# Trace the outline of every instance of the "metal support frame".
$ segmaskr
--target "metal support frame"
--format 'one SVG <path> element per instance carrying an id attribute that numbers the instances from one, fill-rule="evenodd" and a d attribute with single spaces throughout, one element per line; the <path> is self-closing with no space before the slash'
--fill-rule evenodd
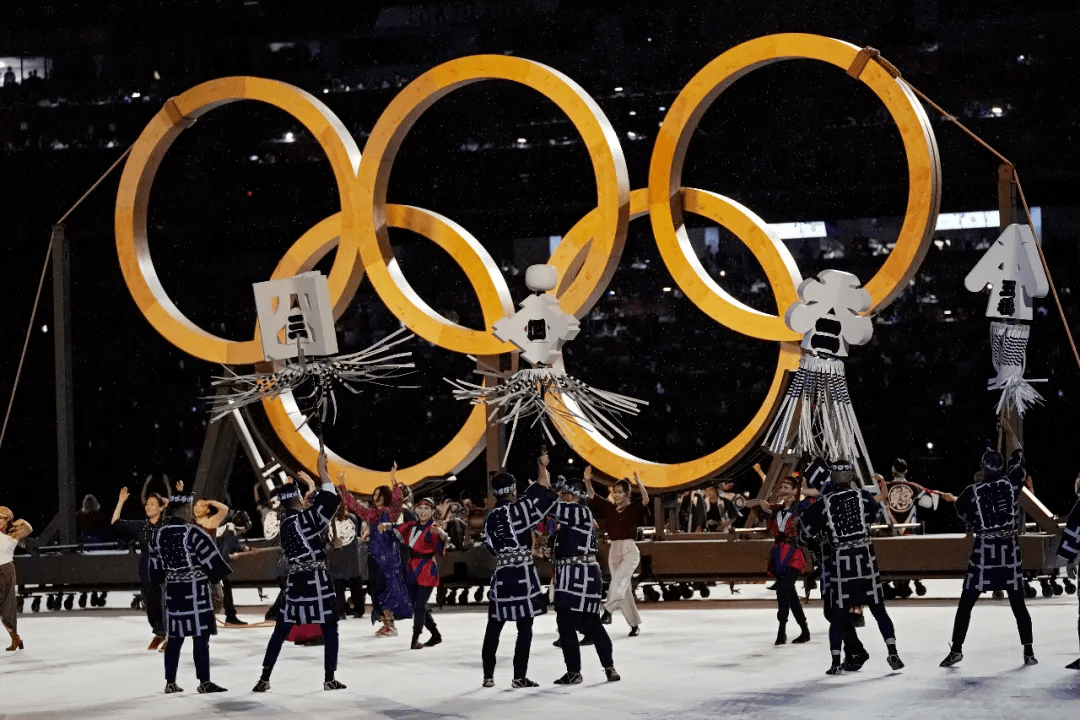
<path id="1" fill-rule="evenodd" d="M 73 405 L 70 286 L 70 250 L 63 223 L 52 226 L 52 267 L 54 318 L 53 322 L 56 407 L 57 426 L 56 431 L 57 459 L 58 513 L 49 527 L 57 533 L 60 544 L 71 544 L 77 541 L 75 524 L 77 511 L 75 465 L 74 451 L 75 447 Z"/>
<path id="2" fill-rule="evenodd" d="M 501 414 L 497 411 L 488 417 L 485 434 L 486 445 L 485 449 L 486 485 L 486 508 L 494 508 L 494 496 L 491 482 L 492 476 L 503 469 L 503 458 L 506 451 L 506 427 L 500 422 Z M 478 369 L 484 369 L 485 364 L 489 367 L 493 364 L 501 373 L 512 372 L 516 367 L 516 353 L 505 353 L 495 357 L 479 358 L 477 363 Z"/>

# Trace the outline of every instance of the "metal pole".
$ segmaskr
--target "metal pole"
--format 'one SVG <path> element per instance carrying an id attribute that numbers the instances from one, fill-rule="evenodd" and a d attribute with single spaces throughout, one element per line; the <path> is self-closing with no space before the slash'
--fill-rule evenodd
<path id="1" fill-rule="evenodd" d="M 997 189 L 999 216 L 999 226 L 1002 231 L 1011 224 L 1015 222 L 1017 217 L 1016 208 L 1017 195 L 1016 190 L 1014 168 L 1011 163 L 1002 163 L 999 167 L 997 177 Z M 1002 431 L 998 449 L 1007 460 L 1012 452 L 1023 444 L 1023 425 L 1021 416 L 1013 409 L 1009 409 L 1000 421 L 1010 428 L 1011 432 Z"/>
<path id="2" fill-rule="evenodd" d="M 75 526 L 77 509 L 74 452 L 75 448 L 73 410 L 70 287 L 70 253 L 63 223 L 52 226 L 52 273 L 53 279 L 55 388 L 56 394 L 58 493 L 58 523 L 60 544 L 73 544 L 76 540 Z"/>
<path id="3" fill-rule="evenodd" d="M 487 509 L 494 508 L 494 496 L 491 483 L 492 476 L 503 469 L 502 462 L 506 449 L 506 426 L 499 422 L 501 416 L 497 413 L 488 420 L 485 433 L 486 443 L 485 453 L 486 469 Z M 493 365 L 498 368 L 500 372 L 509 372 L 513 366 L 513 353 L 505 353 L 498 356 L 492 357 L 479 358 L 478 367 L 482 368 L 485 363 L 489 366 Z"/>

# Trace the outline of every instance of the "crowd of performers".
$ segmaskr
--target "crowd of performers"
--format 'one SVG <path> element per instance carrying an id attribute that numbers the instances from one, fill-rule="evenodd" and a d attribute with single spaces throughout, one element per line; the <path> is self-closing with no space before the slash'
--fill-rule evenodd
<path id="1" fill-rule="evenodd" d="M 902 460 L 893 465 L 893 483 L 875 475 L 874 493 L 861 484 L 852 465 L 815 459 L 804 471 L 780 479 L 768 500 L 746 500 L 744 509 L 761 511 L 774 542 L 766 561 L 777 595 L 777 645 L 788 642 L 787 621 L 792 616 L 800 629 L 792 644 L 810 641 L 810 631 L 795 585 L 811 565 L 820 572 L 824 614 L 829 626 L 830 676 L 859 670 L 871 656 L 858 637 L 852 611 L 866 607 L 875 620 L 886 647 L 886 661 L 894 671 L 903 667 L 871 539 L 871 526 L 884 517 L 883 499 L 899 483 L 910 487 L 908 501 L 891 506 L 909 514 L 950 501 L 975 538 L 943 668 L 961 663 L 972 609 L 983 591 L 1006 593 L 1015 617 L 1025 665 L 1036 665 L 1031 618 L 1026 608 L 1019 536 L 1019 501 L 1027 476 L 1021 449 L 1007 459 L 988 449 L 972 482 L 958 497 L 927 490 L 908 481 Z M 606 499 L 595 492 L 589 467 L 580 479 L 557 477 L 553 487 L 546 452 L 538 459 L 536 480 L 520 488 L 516 479 L 504 471 L 491 480 L 496 503 L 485 519 L 481 541 L 495 559 L 489 586 L 489 611 L 481 658 L 484 688 L 495 685 L 496 656 L 504 624 L 514 622 L 516 631 L 511 688 L 537 687 L 528 674 L 534 617 L 546 612 L 549 598 L 533 560 L 549 556 L 553 569 L 551 595 L 566 672 L 554 682 L 565 686 L 583 683 L 581 645 L 593 646 L 607 681 L 620 681 L 606 624 L 620 611 L 634 637 L 641 631 L 632 580 L 640 560 L 635 538 L 648 513 L 649 495 L 639 478 L 618 480 Z M 405 490 L 391 470 L 391 486 L 377 488 L 369 508 L 328 477 L 325 454 L 318 461 L 319 484 L 302 472 L 274 492 L 278 504 L 282 591 L 255 692 L 266 692 L 283 644 L 295 629 L 317 627 L 324 647 L 324 690 L 344 689 L 337 677 L 338 620 L 346 610 L 345 589 L 351 589 L 354 614 L 364 615 L 364 584 L 371 594 L 371 621 L 379 637 L 397 636 L 396 620 L 412 619 L 411 649 L 437 646 L 443 639 L 427 605 L 440 582 L 436 559 L 451 544 L 434 501 L 425 498 L 404 509 Z M 164 652 L 166 693 L 182 692 L 177 677 L 182 647 L 190 637 L 199 693 L 224 692 L 210 676 L 210 637 L 216 633 L 215 598 L 226 610 L 226 624 L 242 624 L 232 603 L 228 559 L 248 550 L 241 539 L 251 523 L 242 512 L 223 525 L 229 509 L 220 503 L 198 500 L 165 482 L 166 495 L 149 492 L 149 477 L 141 495 L 146 520 L 121 520 L 120 514 L 131 493 L 122 490 L 111 523 L 140 546 L 139 572 L 148 621 L 154 634 L 149 649 Z M 0 506 L 0 617 L 11 638 L 10 652 L 25 648 L 17 629 L 17 585 L 12 553 L 33 528 Z M 1080 556 L 1080 499 L 1068 518 L 1058 553 L 1069 564 Z M 610 539 L 606 601 L 596 544 L 602 527 Z M 548 540 L 538 552 L 537 537 Z M 1067 667 L 1080 669 L 1080 658 Z"/>

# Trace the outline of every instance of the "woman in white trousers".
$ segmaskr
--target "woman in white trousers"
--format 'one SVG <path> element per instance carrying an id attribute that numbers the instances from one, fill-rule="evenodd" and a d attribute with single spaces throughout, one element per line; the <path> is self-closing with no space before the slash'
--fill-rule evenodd
<path id="1" fill-rule="evenodd" d="M 597 496 L 591 483 L 592 467 L 586 467 L 583 475 L 589 499 L 589 505 L 595 516 L 603 524 L 611 542 L 608 554 L 610 581 L 605 607 L 604 622 L 609 623 L 614 612 L 620 609 L 630 628 L 630 637 L 638 636 L 641 619 L 636 606 L 632 578 L 640 562 L 640 553 L 636 544 L 637 531 L 647 515 L 649 496 L 638 475 L 634 472 L 634 480 L 641 494 L 641 503 L 632 502 L 630 480 L 625 478 L 618 481 L 612 486 L 610 500 Z"/>

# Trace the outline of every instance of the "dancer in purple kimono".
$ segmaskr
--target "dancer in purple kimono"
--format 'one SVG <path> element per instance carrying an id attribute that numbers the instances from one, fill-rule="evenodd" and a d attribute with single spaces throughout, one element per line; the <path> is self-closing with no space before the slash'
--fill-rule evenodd
<path id="1" fill-rule="evenodd" d="M 361 506 L 344 486 L 344 474 L 338 474 L 338 482 L 342 490 L 341 495 L 348 509 L 370 526 L 369 555 L 370 590 L 372 599 L 372 624 L 381 619 L 383 625 L 375 634 L 380 637 L 396 636 L 395 619 L 407 619 L 412 617 L 412 602 L 406 587 L 401 553 L 398 538 L 393 529 L 401 513 L 404 493 L 396 478 L 397 465 L 395 462 L 390 472 L 392 487 L 378 486 L 372 495 L 373 509 Z"/>

